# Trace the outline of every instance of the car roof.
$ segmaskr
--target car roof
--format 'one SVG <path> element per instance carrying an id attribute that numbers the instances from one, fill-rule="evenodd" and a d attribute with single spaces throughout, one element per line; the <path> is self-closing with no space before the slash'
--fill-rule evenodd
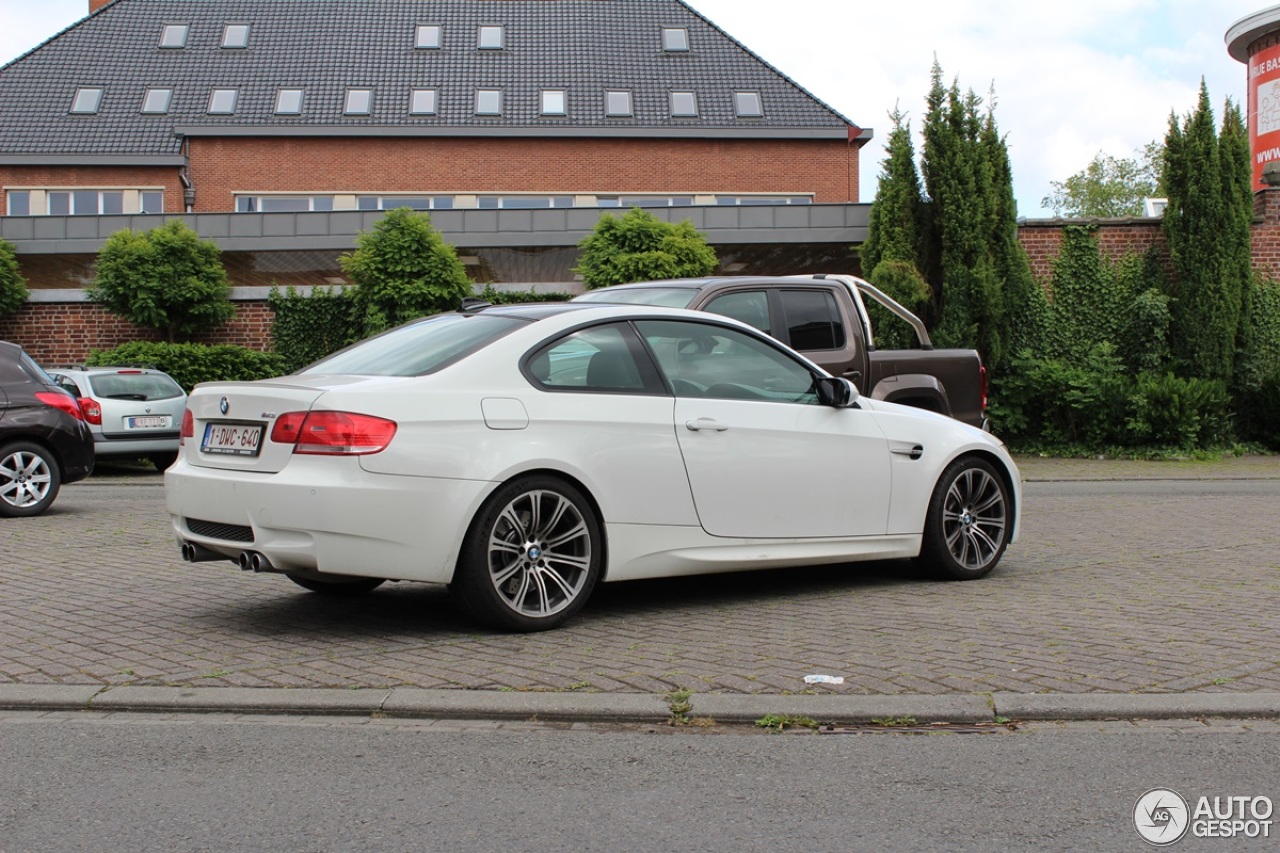
<path id="1" fill-rule="evenodd" d="M 797 284 L 806 280 L 802 278 L 795 278 L 788 276 L 710 276 L 706 277 L 660 280 L 614 285 L 589 291 L 598 293 L 602 291 L 665 288 L 681 288 L 693 290 L 700 290 L 719 285 L 739 285 L 785 283 Z M 808 278 L 818 279 L 816 275 Z"/>

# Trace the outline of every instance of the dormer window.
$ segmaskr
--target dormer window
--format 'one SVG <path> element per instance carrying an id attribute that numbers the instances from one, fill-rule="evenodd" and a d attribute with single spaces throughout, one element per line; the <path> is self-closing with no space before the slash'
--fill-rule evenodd
<path id="1" fill-rule="evenodd" d="M 684 52 L 689 50 L 689 39 L 688 30 L 684 28 L 667 27 L 662 29 L 662 42 L 663 50 L 669 52 Z"/>
<path id="2" fill-rule="evenodd" d="M 440 49 L 442 45 L 442 26 L 433 24 L 418 24 L 415 29 L 415 49 Z"/>
<path id="3" fill-rule="evenodd" d="M 237 100 L 237 90 L 232 88 L 219 88 L 212 90 L 207 110 L 208 114 L 234 114 Z"/>
<path id="4" fill-rule="evenodd" d="M 761 97 L 759 92 L 749 91 L 738 91 L 733 94 L 736 117 L 759 117 L 763 116 Z"/>
<path id="5" fill-rule="evenodd" d="M 83 87 L 77 89 L 70 112 L 76 114 L 96 114 L 100 107 L 104 89 L 97 87 Z"/>
<path id="6" fill-rule="evenodd" d="M 249 35 L 250 27 L 248 24 L 228 24 L 224 27 L 221 45 L 222 48 L 231 49 L 239 49 L 246 48 Z"/>
<path id="7" fill-rule="evenodd" d="M 605 104 L 606 116 L 613 117 L 629 117 L 633 115 L 632 98 L 632 92 L 624 90 L 606 90 L 605 95 Z"/>
<path id="8" fill-rule="evenodd" d="M 680 91 L 672 91 L 670 97 L 671 116 L 676 117 L 696 117 L 698 113 L 696 96 L 694 92 Z"/>
<path id="9" fill-rule="evenodd" d="M 502 114 L 502 91 L 498 89 L 481 89 L 476 92 L 475 115 L 497 116 Z"/>
<path id="10" fill-rule="evenodd" d="M 435 115 L 437 111 L 437 89 L 414 89 L 411 94 L 410 105 L 410 115 Z"/>
<path id="11" fill-rule="evenodd" d="M 479 27 L 477 45 L 479 49 L 500 49 L 504 48 L 504 27 L 500 25 L 483 25 Z"/>
<path id="12" fill-rule="evenodd" d="M 303 101 L 304 89 L 280 89 L 277 94 L 274 113 L 279 114 L 285 114 L 294 115 L 301 114 Z"/>
<path id="13" fill-rule="evenodd" d="M 159 48 L 173 49 L 184 48 L 186 43 L 189 31 L 189 25 L 184 23 L 182 24 L 166 24 L 162 27 L 162 31 L 159 44 Z"/>
<path id="14" fill-rule="evenodd" d="M 145 93 L 141 111 L 145 114 L 164 114 L 169 112 L 173 92 L 172 88 L 148 88 Z"/>
<path id="15" fill-rule="evenodd" d="M 344 113 L 350 115 L 369 115 L 371 112 L 373 89 L 367 88 L 354 88 L 347 90 Z"/>

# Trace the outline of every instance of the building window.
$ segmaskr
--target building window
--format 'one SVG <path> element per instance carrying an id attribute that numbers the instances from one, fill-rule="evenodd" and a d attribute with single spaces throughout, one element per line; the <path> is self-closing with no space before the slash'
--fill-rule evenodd
<path id="1" fill-rule="evenodd" d="M 673 91 L 670 95 L 670 108 L 672 117 L 696 117 L 698 113 L 695 93 L 684 91 Z"/>
<path id="2" fill-rule="evenodd" d="M 148 114 L 163 114 L 169 111 L 173 90 L 168 88 L 148 88 L 145 93 L 141 112 Z"/>
<path id="3" fill-rule="evenodd" d="M 165 24 L 162 28 L 159 47 L 163 48 L 172 49 L 181 48 L 185 47 L 189 30 L 189 24 Z"/>
<path id="4" fill-rule="evenodd" d="M 479 209 L 534 209 L 567 208 L 573 207 L 573 196 L 480 196 L 477 201 Z"/>
<path id="5" fill-rule="evenodd" d="M 392 210 L 400 208 L 408 208 L 413 210 L 452 209 L 454 205 L 454 200 L 452 196 L 358 196 L 357 201 L 357 210 Z"/>
<path id="6" fill-rule="evenodd" d="M 236 196 L 236 212 L 292 212 L 333 211 L 333 197 L 329 195 L 304 196 Z"/>
<path id="7" fill-rule="evenodd" d="M 812 204 L 812 196 L 743 196 L 717 195 L 716 204 L 722 206 L 752 206 Z"/>
<path id="8" fill-rule="evenodd" d="M 479 49 L 502 49 L 504 46 L 504 27 L 499 25 L 481 25 L 478 30 L 478 40 L 477 45 Z"/>
<path id="9" fill-rule="evenodd" d="M 246 48 L 249 35 L 250 27 L 248 24 L 225 24 L 221 44 L 221 48 L 234 49 Z"/>
<path id="10" fill-rule="evenodd" d="M 164 209 L 164 195 L 163 191 L 143 191 L 139 193 L 140 212 L 146 214 L 163 213 Z"/>
<path id="11" fill-rule="evenodd" d="M 597 207 L 645 208 L 658 207 L 674 207 L 691 206 L 693 202 L 693 196 L 601 196 L 597 198 Z"/>
<path id="12" fill-rule="evenodd" d="M 550 89 L 541 91 L 541 114 L 562 116 L 567 114 L 567 98 L 566 91 L 561 89 Z"/>
<path id="13" fill-rule="evenodd" d="M 759 117 L 763 116 L 761 96 L 758 92 L 750 91 L 739 91 L 734 93 L 734 100 L 735 114 L 739 117 Z"/>
<path id="14" fill-rule="evenodd" d="M 30 205 L 30 191 L 6 191 L 7 207 L 7 214 L 13 216 L 27 216 L 31 214 Z"/>
<path id="15" fill-rule="evenodd" d="M 662 45 L 664 51 L 673 52 L 683 52 L 689 50 L 689 43 L 688 30 L 684 28 L 662 28 Z"/>
<path id="16" fill-rule="evenodd" d="M 416 49 L 439 49 L 442 45 L 442 28 L 440 25 L 418 24 L 415 29 L 415 43 L 414 45 Z"/>
<path id="17" fill-rule="evenodd" d="M 83 87 L 77 89 L 70 112 L 77 114 L 96 114 L 100 107 L 104 90 L 97 87 Z"/>
<path id="18" fill-rule="evenodd" d="M 437 89 L 415 89 L 411 91 L 410 110 L 410 115 L 435 115 L 437 111 Z"/>
<path id="19" fill-rule="evenodd" d="M 347 89 L 344 113 L 351 115 L 370 115 L 374 90 L 368 88 Z"/>
<path id="20" fill-rule="evenodd" d="M 235 112 L 238 90 L 221 88 L 212 90 L 207 110 L 208 114 L 231 114 Z"/>
<path id="21" fill-rule="evenodd" d="M 276 114 L 301 114 L 303 101 L 304 89 L 280 89 L 278 93 L 274 110 Z"/>
<path id="22" fill-rule="evenodd" d="M 606 115 L 610 117 L 628 117 L 633 115 L 632 98 L 632 92 L 624 90 L 607 90 L 605 94 L 605 101 Z"/>
<path id="23" fill-rule="evenodd" d="M 495 89 L 481 89 L 476 92 L 475 115 L 502 115 L 502 91 Z"/>
<path id="24" fill-rule="evenodd" d="M 122 190 L 66 190 L 47 192 L 48 214 L 53 215 L 84 215 L 117 214 L 123 213 L 123 198 L 124 194 Z"/>

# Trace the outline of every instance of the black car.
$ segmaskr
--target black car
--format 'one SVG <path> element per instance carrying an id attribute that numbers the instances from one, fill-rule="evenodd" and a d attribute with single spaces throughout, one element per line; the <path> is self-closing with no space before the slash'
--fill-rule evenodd
<path id="1" fill-rule="evenodd" d="M 92 472 L 94 461 L 94 441 L 78 402 L 63 389 L 16 344 L 0 341 L 0 517 L 34 516 L 48 508 L 56 497 L 61 485 L 83 479 Z"/>

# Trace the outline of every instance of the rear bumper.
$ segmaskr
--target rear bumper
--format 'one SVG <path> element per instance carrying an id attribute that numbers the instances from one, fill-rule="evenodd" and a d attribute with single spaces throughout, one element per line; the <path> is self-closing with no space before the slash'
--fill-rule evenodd
<path id="1" fill-rule="evenodd" d="M 296 457 L 280 473 L 268 474 L 195 467 L 181 459 L 165 472 L 166 499 L 177 541 L 195 544 L 235 560 L 245 550 L 263 554 L 278 570 L 306 569 L 339 574 L 442 583 L 451 582 L 460 544 L 475 510 L 495 485 L 489 482 L 411 477 L 366 473 L 353 458 L 337 465 L 332 457 L 313 459 Z"/>

